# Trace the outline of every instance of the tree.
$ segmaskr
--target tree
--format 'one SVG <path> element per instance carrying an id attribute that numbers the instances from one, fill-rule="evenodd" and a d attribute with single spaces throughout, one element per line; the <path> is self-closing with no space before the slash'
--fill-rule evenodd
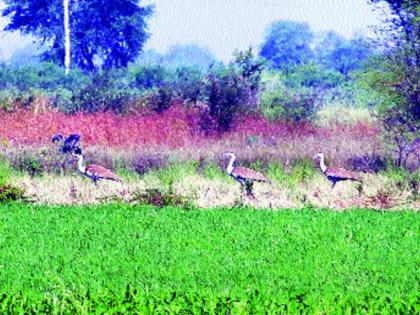
<path id="1" fill-rule="evenodd" d="M 151 16 L 153 9 L 150 5 L 142 7 L 134 0 L 69 0 L 70 21 L 72 50 L 71 55 L 72 62 L 84 69 L 94 72 L 100 65 L 104 68 L 119 67 L 127 67 L 128 63 L 134 60 L 141 51 L 149 35 L 146 31 L 146 20 Z M 53 61 L 63 66 L 65 53 L 64 42 L 64 32 L 63 21 L 64 17 L 63 2 L 59 0 L 5 0 L 6 6 L 1 15 L 11 18 L 4 30 L 11 31 L 19 30 L 27 34 L 32 34 L 41 39 L 43 44 L 48 44 L 51 48 L 43 54 L 43 59 Z"/>
<path id="2" fill-rule="evenodd" d="M 260 79 L 263 68 L 262 62 L 254 56 L 251 49 L 244 51 L 235 55 L 235 60 L 227 66 L 221 65 L 210 70 L 204 83 L 204 96 L 205 100 L 208 105 L 202 113 L 201 120 L 201 126 L 207 132 L 216 130 L 221 133 L 229 130 L 234 119 L 238 113 L 247 111 L 256 107 L 256 95 L 259 90 Z"/>
<path id="3" fill-rule="evenodd" d="M 377 44 L 381 46 L 383 54 L 374 69 L 370 69 L 365 76 L 370 87 L 379 94 L 383 96 L 379 109 L 379 115 L 385 138 L 397 154 L 396 165 L 403 166 L 412 150 L 413 144 L 419 138 L 420 122 L 420 92 L 418 80 L 420 76 L 420 4 L 414 0 L 367 0 L 372 4 L 382 4 L 386 3 L 391 15 L 387 14 L 383 24 L 377 29 L 380 39 Z"/>
<path id="4" fill-rule="evenodd" d="M 313 53 L 310 47 L 314 36 L 307 23 L 301 23 L 289 21 L 279 21 L 272 24 L 267 31 L 266 37 L 259 55 L 268 60 L 273 68 L 281 69 L 286 71 L 293 66 L 306 64 L 312 59 Z"/>
<path id="5" fill-rule="evenodd" d="M 315 51 L 318 63 L 328 69 L 337 71 L 346 77 L 348 77 L 349 73 L 357 69 L 361 68 L 363 64 L 373 52 L 368 43 L 363 37 L 357 37 L 347 40 L 332 31 L 325 34 L 316 45 Z"/>
<path id="6" fill-rule="evenodd" d="M 64 28 L 65 38 L 64 42 L 65 50 L 65 55 L 64 60 L 65 70 L 66 76 L 69 72 L 70 66 L 70 54 L 71 48 L 70 37 L 69 16 L 69 0 L 63 0 L 64 18 Z"/>
<path id="7" fill-rule="evenodd" d="M 215 60 L 215 58 L 208 49 L 199 46 L 194 44 L 189 45 L 175 45 L 171 47 L 164 57 L 164 62 L 176 66 L 196 66 L 200 68 L 205 69 L 209 67 Z"/>

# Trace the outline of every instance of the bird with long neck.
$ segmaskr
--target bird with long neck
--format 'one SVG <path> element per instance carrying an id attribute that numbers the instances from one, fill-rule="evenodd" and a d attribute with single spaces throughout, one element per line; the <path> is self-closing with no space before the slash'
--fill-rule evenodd
<path id="1" fill-rule="evenodd" d="M 76 157 L 78 161 L 77 160 L 78 169 L 80 173 L 94 181 L 95 184 L 97 184 L 97 180 L 106 179 L 121 182 L 122 180 L 110 170 L 102 166 L 98 165 L 91 164 L 87 166 L 84 163 L 84 157 L 80 148 L 76 148 L 72 154 Z"/>
<path id="2" fill-rule="evenodd" d="M 233 153 L 225 153 L 225 156 L 229 157 L 230 159 L 226 169 L 227 174 L 234 178 L 235 180 L 239 182 L 241 186 L 241 191 L 245 187 L 247 191 L 247 195 L 252 195 L 252 187 L 254 181 L 258 182 L 262 182 L 271 183 L 269 179 L 262 174 L 258 172 L 248 168 L 242 167 L 234 167 L 234 163 L 236 159 L 236 155 Z"/>
<path id="3" fill-rule="evenodd" d="M 325 163 L 325 157 L 323 153 L 317 153 L 314 157 L 314 159 L 319 159 L 319 164 L 320 168 L 323 173 L 332 184 L 332 188 L 334 188 L 337 182 L 347 180 L 354 181 L 358 181 L 362 183 L 362 180 L 356 173 L 348 171 L 342 168 L 335 168 L 327 167 Z"/>

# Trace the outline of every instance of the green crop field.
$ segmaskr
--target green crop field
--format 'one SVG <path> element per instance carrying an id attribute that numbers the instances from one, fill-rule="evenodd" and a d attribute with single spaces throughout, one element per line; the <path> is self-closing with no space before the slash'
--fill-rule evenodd
<path id="1" fill-rule="evenodd" d="M 363 313 L 374 314 L 418 314 L 420 310 L 420 222 L 418 213 L 409 211 L 393 212 L 379 212 L 367 210 L 351 210 L 344 212 L 308 209 L 300 210 L 265 211 L 244 208 L 192 209 L 188 210 L 172 207 L 133 206 L 120 204 L 83 206 L 44 206 L 5 204 L 0 206 L 0 313 L 75 313 L 204 314 L 272 314 L 300 313 L 337 314 Z"/>

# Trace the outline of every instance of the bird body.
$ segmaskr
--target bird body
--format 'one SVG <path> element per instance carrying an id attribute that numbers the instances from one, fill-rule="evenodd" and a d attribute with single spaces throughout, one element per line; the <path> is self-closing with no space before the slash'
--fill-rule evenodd
<path id="1" fill-rule="evenodd" d="M 348 171 L 342 168 L 338 168 L 334 167 L 330 168 L 325 165 L 325 158 L 323 153 L 319 153 L 313 157 L 315 158 L 319 158 L 321 171 L 325 174 L 328 180 L 332 182 L 332 188 L 334 188 L 337 182 L 346 180 L 357 181 L 362 182 L 362 179 L 356 173 Z"/>
<path id="2" fill-rule="evenodd" d="M 264 175 L 251 169 L 243 167 L 234 167 L 230 175 L 234 178 L 238 180 L 250 180 L 260 182 L 270 182 Z"/>
<path id="3" fill-rule="evenodd" d="M 226 169 L 227 174 L 232 177 L 241 184 L 241 190 L 246 184 L 247 190 L 247 194 L 250 195 L 252 194 L 252 186 L 254 181 L 271 183 L 269 179 L 262 174 L 258 172 L 248 168 L 242 167 L 234 167 L 233 165 L 236 159 L 236 155 L 233 153 L 226 153 L 225 155 L 230 157 L 230 160 Z"/>
<path id="4" fill-rule="evenodd" d="M 121 182 L 122 180 L 115 174 L 110 170 L 102 166 L 98 165 L 91 164 L 87 166 L 84 165 L 84 158 L 82 152 L 80 148 L 77 148 L 73 153 L 73 155 L 77 157 L 78 161 L 78 168 L 79 172 L 80 172 L 87 177 L 93 180 L 96 184 L 98 180 L 102 179 L 106 179 Z"/>

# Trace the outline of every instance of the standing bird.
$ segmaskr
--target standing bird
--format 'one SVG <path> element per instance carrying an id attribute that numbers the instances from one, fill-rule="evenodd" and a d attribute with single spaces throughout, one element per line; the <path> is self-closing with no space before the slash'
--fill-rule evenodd
<path id="1" fill-rule="evenodd" d="M 358 181 L 362 183 L 362 179 L 356 174 L 354 173 L 341 168 L 334 168 L 326 167 L 325 162 L 325 158 L 323 153 L 318 153 L 314 156 L 314 160 L 319 158 L 321 171 L 326 175 L 328 180 L 332 182 L 332 188 L 334 188 L 337 182 L 340 181 L 349 180 L 354 181 Z"/>
<path id="2" fill-rule="evenodd" d="M 111 171 L 106 168 L 99 165 L 89 164 L 91 165 L 85 166 L 84 163 L 84 159 L 81 148 L 76 148 L 72 154 L 73 155 L 78 158 L 78 170 L 84 175 L 89 178 L 93 180 L 96 185 L 97 181 L 101 179 L 106 179 L 121 182 L 123 181 L 116 175 Z"/>
<path id="3" fill-rule="evenodd" d="M 247 194 L 252 196 L 253 181 L 271 183 L 269 179 L 262 174 L 251 169 L 243 167 L 234 167 L 233 165 L 237 156 L 233 153 L 225 153 L 225 156 L 229 157 L 230 160 L 226 169 L 228 175 L 232 176 L 233 178 L 241 184 L 241 192 L 245 186 Z"/>

